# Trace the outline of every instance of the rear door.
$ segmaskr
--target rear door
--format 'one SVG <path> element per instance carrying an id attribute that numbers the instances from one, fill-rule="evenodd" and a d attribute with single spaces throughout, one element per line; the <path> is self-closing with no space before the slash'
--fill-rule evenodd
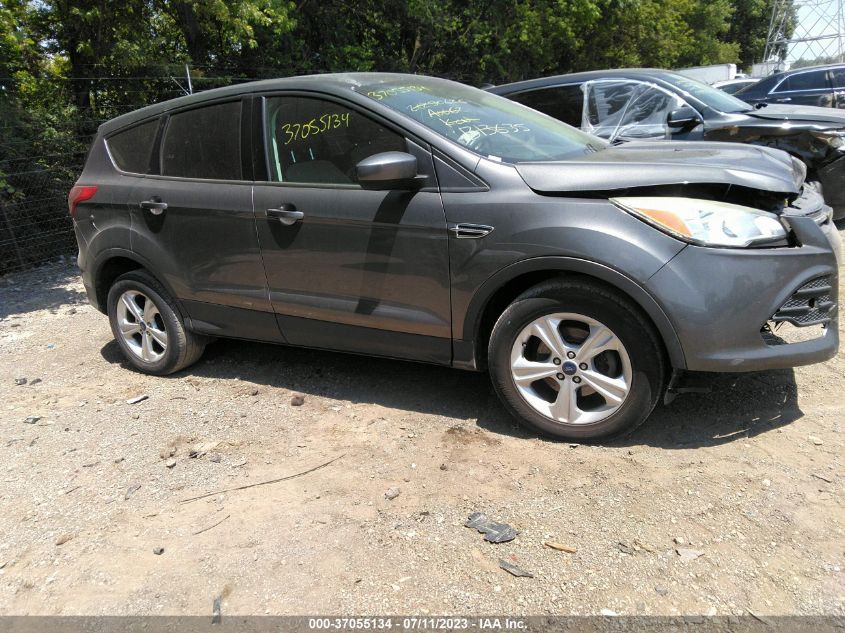
<path id="1" fill-rule="evenodd" d="M 269 302 L 253 216 L 251 170 L 242 159 L 242 129 L 245 125 L 240 98 L 179 111 L 166 117 L 160 133 L 159 163 L 154 174 L 141 179 L 130 195 L 133 250 L 146 259 L 180 300 L 198 331 L 219 335 L 272 340 L 280 339 Z"/>
<path id="2" fill-rule="evenodd" d="M 335 98 L 304 94 L 268 95 L 254 118 L 262 120 L 255 143 L 267 150 L 261 161 L 268 167 L 264 182 L 256 182 L 254 193 L 255 215 L 272 306 L 285 339 L 292 344 L 445 363 L 451 362 L 450 291 L 446 219 L 428 148 L 409 139 L 392 125 Z M 419 191 L 365 191 L 355 181 L 354 166 L 364 158 L 386 151 L 406 151 L 417 156 L 419 172 L 428 175 L 429 186 Z"/>
<path id="3" fill-rule="evenodd" d="M 822 69 L 797 72 L 784 77 L 782 81 L 773 88 L 767 100 L 771 103 L 780 103 L 792 105 L 808 105 L 826 107 L 834 107 L 832 87 L 830 83 L 827 70 Z"/>

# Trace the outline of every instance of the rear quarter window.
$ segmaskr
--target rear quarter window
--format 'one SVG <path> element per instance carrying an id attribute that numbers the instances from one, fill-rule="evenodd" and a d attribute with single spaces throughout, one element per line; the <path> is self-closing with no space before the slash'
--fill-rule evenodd
<path id="1" fill-rule="evenodd" d="M 151 157 L 159 124 L 158 118 L 111 135 L 106 141 L 110 154 L 115 164 L 120 170 L 133 173 L 146 174 L 150 172 Z"/>
<path id="2" fill-rule="evenodd" d="M 225 180 L 242 180 L 242 166 L 240 154 L 241 134 L 241 101 L 235 101 L 206 106 L 172 115 L 165 130 L 161 152 L 161 174 L 165 176 Z"/>

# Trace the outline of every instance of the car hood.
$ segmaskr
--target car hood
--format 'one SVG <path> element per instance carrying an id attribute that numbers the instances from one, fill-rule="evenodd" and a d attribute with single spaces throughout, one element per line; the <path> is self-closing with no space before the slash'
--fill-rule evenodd
<path id="1" fill-rule="evenodd" d="M 804 165 L 784 152 L 766 147 L 718 142 L 633 142 L 605 149 L 576 159 L 548 162 L 518 163 L 515 168 L 530 188 L 541 193 L 585 192 L 608 191 L 649 186 L 698 183 L 703 184 L 720 183 L 788 195 L 800 193 L 806 173 Z"/>
<path id="2" fill-rule="evenodd" d="M 795 122 L 802 121 L 817 123 L 829 123 L 831 127 L 845 127 L 845 111 L 831 108 L 812 106 L 802 106 L 790 105 L 770 104 L 760 108 L 742 113 L 748 116 L 758 119 Z"/>

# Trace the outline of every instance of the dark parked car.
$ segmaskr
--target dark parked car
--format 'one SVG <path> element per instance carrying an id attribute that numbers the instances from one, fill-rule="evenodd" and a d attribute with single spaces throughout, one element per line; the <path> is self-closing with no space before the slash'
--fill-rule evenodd
<path id="1" fill-rule="evenodd" d="M 820 182 L 826 202 L 833 207 L 835 219 L 845 217 L 845 112 L 821 108 L 772 105 L 758 109 L 715 88 L 670 71 L 647 69 L 623 69 L 580 73 L 526 81 L 489 88 L 492 93 L 503 95 L 612 142 L 649 139 L 706 140 L 750 143 L 781 149 L 802 160 L 808 168 L 808 180 Z"/>
<path id="2" fill-rule="evenodd" d="M 763 104 L 782 104 L 823 107 L 828 108 L 845 108 L 845 64 L 802 68 L 774 74 L 738 92 L 737 97 L 752 105 Z"/>
<path id="3" fill-rule="evenodd" d="M 629 430 L 642 422 L 682 370 L 739 371 L 793 366 L 830 359 L 839 345 L 836 315 L 839 238 L 820 195 L 804 183 L 804 166 L 781 151 L 742 145 L 661 143 L 616 147 L 507 99 L 445 80 L 406 75 L 352 74 L 272 80 L 214 90 L 141 109 L 103 124 L 69 202 L 80 250 L 79 263 L 90 302 L 108 315 L 116 341 L 134 368 L 161 376 L 196 362 L 211 337 L 229 337 L 414 360 L 474 370 L 489 368 L 493 383 L 510 413 L 537 430 L 556 437 L 593 438 Z M 788 343 L 788 325 L 798 326 L 802 341 Z"/>

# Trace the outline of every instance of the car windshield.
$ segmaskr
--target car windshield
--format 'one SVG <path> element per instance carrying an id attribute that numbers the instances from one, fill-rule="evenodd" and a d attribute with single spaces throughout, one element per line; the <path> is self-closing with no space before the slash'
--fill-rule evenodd
<path id="1" fill-rule="evenodd" d="M 693 79 L 674 73 L 667 73 L 659 77 L 683 92 L 693 97 L 718 112 L 727 113 L 745 112 L 753 109 L 750 105 L 743 101 L 718 89 Z"/>
<path id="2" fill-rule="evenodd" d="M 492 160 L 512 163 L 566 159 L 597 151 L 607 146 L 606 142 L 550 117 L 510 100 L 484 91 L 445 80 L 423 77 L 405 78 L 356 87 L 357 91 L 421 123 L 436 133 Z"/>

